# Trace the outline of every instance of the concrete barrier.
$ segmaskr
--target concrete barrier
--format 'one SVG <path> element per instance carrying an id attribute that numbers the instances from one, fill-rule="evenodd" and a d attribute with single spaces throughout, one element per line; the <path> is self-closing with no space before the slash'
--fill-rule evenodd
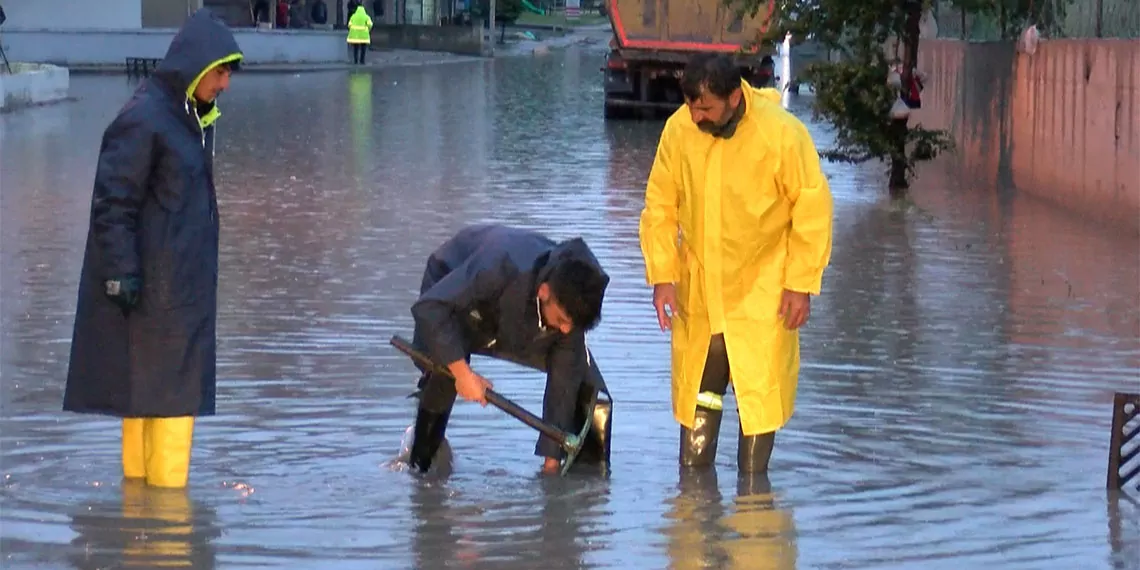
<path id="1" fill-rule="evenodd" d="M 25 107 L 62 101 L 69 98 L 69 73 L 67 69 L 51 65 L 20 63 L 11 63 L 12 74 L 0 73 L 0 112 L 6 112 Z"/>
<path id="2" fill-rule="evenodd" d="M 163 58 L 177 29 L 92 30 L 55 30 L 20 28 L 5 29 L 0 38 L 9 57 L 25 62 L 48 63 L 78 70 L 87 69 L 124 68 L 126 58 Z M 323 64 L 352 62 L 344 30 L 310 30 L 238 28 L 233 30 L 236 39 L 244 54 L 246 64 Z M 471 55 L 483 55 L 483 38 L 477 29 L 470 27 L 444 26 L 399 26 L 377 25 L 373 28 L 372 47 L 419 50 Z"/>
<path id="3" fill-rule="evenodd" d="M 474 27 L 456 26 L 378 25 L 373 26 L 371 38 L 373 48 L 407 49 L 444 52 L 467 55 L 483 55 L 483 37 L 482 30 Z"/>
<path id="4" fill-rule="evenodd" d="M 996 184 L 1043 198 L 1083 216 L 1120 224 L 1140 233 L 1140 65 L 1140 42 L 1122 39 L 1043 40 L 1033 55 L 1018 53 L 1011 42 L 966 43 L 954 40 L 928 40 L 921 44 L 919 68 L 930 75 L 923 97 L 923 107 L 913 118 L 928 127 L 951 129 L 957 140 L 964 173 L 987 184 Z"/>

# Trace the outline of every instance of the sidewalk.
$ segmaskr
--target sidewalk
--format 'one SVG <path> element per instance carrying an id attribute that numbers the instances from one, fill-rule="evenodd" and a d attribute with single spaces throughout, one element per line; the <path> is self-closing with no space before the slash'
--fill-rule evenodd
<path id="1" fill-rule="evenodd" d="M 241 72 L 265 72 L 286 73 L 358 70 L 370 70 L 391 67 L 468 63 L 488 59 L 483 57 L 441 52 L 435 52 L 404 49 L 376 49 L 368 52 L 366 65 L 360 66 L 352 64 L 347 53 L 344 60 L 325 63 L 243 63 Z M 598 45 L 604 47 L 611 34 L 609 24 L 595 26 L 586 26 L 570 29 L 566 33 L 543 39 L 533 40 L 513 36 L 508 28 L 507 43 L 494 45 L 494 57 L 510 57 L 542 55 L 554 50 L 567 48 L 576 45 Z M 67 67 L 71 74 L 95 74 L 100 73 L 117 74 L 126 72 L 125 64 L 75 64 Z"/>
<path id="2" fill-rule="evenodd" d="M 511 28 L 508 28 L 506 44 L 494 43 L 495 57 L 504 57 L 528 55 L 542 55 L 552 50 L 568 48 L 577 45 L 599 46 L 604 49 L 612 35 L 612 29 L 608 23 L 593 25 L 586 25 L 563 29 L 564 34 L 544 39 L 532 40 L 516 35 L 512 36 Z M 498 42 L 497 34 L 492 41 Z M 520 28 L 520 32 L 526 28 Z M 491 41 L 489 37 L 485 41 Z"/>
<path id="3" fill-rule="evenodd" d="M 303 72 L 365 70 L 392 67 L 447 64 L 452 63 L 468 63 L 485 59 L 474 56 L 467 56 L 449 53 L 398 49 L 391 50 L 373 50 L 368 52 L 365 65 L 356 65 L 347 60 L 343 62 L 315 63 L 246 63 L 241 66 L 241 72 Z M 74 65 L 67 67 L 71 73 L 82 74 L 106 73 L 111 74 L 126 73 L 125 66 L 120 64 L 109 64 L 105 65 Z"/>

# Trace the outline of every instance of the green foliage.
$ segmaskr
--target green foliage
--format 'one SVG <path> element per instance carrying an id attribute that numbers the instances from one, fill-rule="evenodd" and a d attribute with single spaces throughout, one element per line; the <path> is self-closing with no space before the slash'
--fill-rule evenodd
<path id="1" fill-rule="evenodd" d="M 1036 25 L 1040 33 L 1047 36 L 1056 36 L 1062 29 L 1068 8 L 1076 0 L 942 0 L 951 6 L 972 16 L 992 23 L 999 37 L 1005 39 L 1015 39 L 1027 26 Z"/>
<path id="2" fill-rule="evenodd" d="M 821 156 L 834 161 L 855 162 L 877 160 L 889 163 L 906 177 L 898 182 L 903 187 L 913 178 L 915 163 L 933 159 L 955 145 L 946 131 L 924 129 L 920 124 L 909 126 L 903 133 L 887 115 L 899 93 L 887 84 L 889 64 L 885 47 L 892 38 L 904 37 L 907 14 L 903 0 L 778 0 L 767 34 L 757 40 L 768 45 L 781 41 L 788 32 L 794 37 L 818 41 L 838 56 L 831 61 L 812 64 L 798 79 L 812 84 L 816 94 L 813 109 L 814 116 L 829 122 L 835 127 L 836 141 L 834 148 L 821 151 Z M 762 9 L 767 10 L 768 0 L 724 0 L 746 14 L 755 15 Z M 962 0 L 980 2 L 993 0 Z"/>
<path id="3" fill-rule="evenodd" d="M 905 164 L 908 178 L 913 177 L 915 163 L 936 158 L 939 154 L 953 148 L 953 141 L 946 131 L 925 129 L 919 124 L 908 126 L 902 155 L 898 150 L 897 137 L 887 113 L 897 97 L 897 92 L 886 83 L 888 63 L 881 50 L 877 50 L 872 57 L 865 59 L 849 59 L 837 62 L 812 64 L 806 72 L 806 79 L 817 89 L 813 112 L 816 117 L 828 120 L 835 127 L 835 146 L 820 152 L 821 156 L 834 161 L 854 163 L 875 160 L 887 161 L 902 160 Z"/>
<path id="4" fill-rule="evenodd" d="M 524 8 L 521 0 L 496 0 L 495 16 L 497 25 L 509 25 L 515 22 L 522 13 Z M 489 11 L 489 0 L 476 0 L 472 6 L 472 16 L 475 18 L 486 18 L 486 15 Z"/>

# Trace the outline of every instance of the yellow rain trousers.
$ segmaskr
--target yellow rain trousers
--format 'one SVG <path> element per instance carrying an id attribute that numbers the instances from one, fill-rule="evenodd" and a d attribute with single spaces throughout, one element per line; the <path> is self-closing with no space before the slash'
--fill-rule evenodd
<path id="1" fill-rule="evenodd" d="M 133 479 L 144 479 L 148 485 L 167 488 L 183 488 L 187 485 L 195 418 L 191 416 L 167 418 L 127 418 L 122 421 L 122 462 L 124 478 Z"/>
<path id="2" fill-rule="evenodd" d="M 773 100 L 770 90 L 758 90 L 742 82 L 747 108 L 732 138 L 718 138 L 699 131 L 685 105 L 666 122 L 648 181 L 639 232 L 649 285 L 676 283 L 678 305 L 672 320 L 672 397 L 674 418 L 691 430 L 711 335 L 724 333 L 742 432 L 747 436 L 772 432 L 784 426 L 793 414 L 799 370 L 798 331 L 788 330 L 777 316 L 783 289 L 818 295 L 824 270 L 830 260 L 832 233 L 832 197 L 813 142 L 805 126 Z"/>

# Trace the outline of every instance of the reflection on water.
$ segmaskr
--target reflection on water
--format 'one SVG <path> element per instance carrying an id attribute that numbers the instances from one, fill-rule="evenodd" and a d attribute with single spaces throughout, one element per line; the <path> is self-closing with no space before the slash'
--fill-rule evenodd
<path id="1" fill-rule="evenodd" d="M 72 516 L 70 528 L 78 535 L 70 542 L 69 560 L 76 569 L 131 567 L 188 567 L 198 569 L 213 569 L 217 564 L 214 541 L 221 536 L 214 510 L 193 502 L 186 491 L 150 488 L 140 481 L 125 481 L 120 488 L 121 500 L 83 504 Z"/>
<path id="2" fill-rule="evenodd" d="M 725 498 L 722 493 L 716 468 L 696 470 L 681 467 L 676 496 L 669 500 L 670 507 L 665 516 L 670 525 L 663 531 L 669 537 L 670 570 L 709 568 L 761 570 L 795 570 L 797 566 L 797 541 L 794 517 L 791 506 L 781 504 L 776 500 L 769 477 L 765 475 L 731 473 L 736 483 L 735 494 Z"/>
<path id="3" fill-rule="evenodd" d="M 1049 206 L 957 184 L 954 168 L 923 171 L 913 208 L 885 204 L 876 167 L 826 166 L 836 199 L 834 261 L 803 337 L 803 364 L 797 413 L 778 441 L 769 482 L 736 477 L 734 437 L 724 437 L 716 471 L 681 476 L 676 468 L 677 430 L 669 411 L 668 338 L 657 330 L 637 244 L 637 217 L 661 124 L 602 122 L 598 53 L 358 72 L 240 75 L 224 98 L 217 158 L 223 232 L 219 327 L 219 415 L 199 423 L 188 495 L 134 498 L 119 482 L 118 424 L 112 419 L 62 414 L 60 406 L 94 162 L 101 132 L 131 87 L 120 77 L 75 76 L 72 86 L 80 102 L 0 116 L 0 447 L 0 543 L 4 568 L 112 567 L 136 560 L 191 561 L 192 567 L 387 568 L 1040 568 L 1135 569 L 1140 513 L 1128 500 L 1106 501 L 1103 486 L 1111 393 L 1137 389 L 1140 361 L 1137 239 L 1075 222 Z M 410 306 L 428 253 L 461 225 L 491 220 L 539 228 L 558 238 L 582 234 L 613 276 L 603 323 L 590 340 L 615 397 L 612 476 L 578 473 L 564 480 L 538 478 L 532 431 L 493 409 L 459 404 L 448 429 L 455 469 L 447 479 L 421 480 L 388 466 L 412 417 L 413 367 L 386 342 L 411 330 Z M 518 367 L 477 358 L 475 365 L 504 393 L 535 410 L 542 403 L 543 378 Z M 729 405 L 722 431 L 734 435 L 738 420 Z M 807 120 L 806 104 L 792 97 L 793 109 Z M 821 145 L 830 135 L 812 123 Z"/>

